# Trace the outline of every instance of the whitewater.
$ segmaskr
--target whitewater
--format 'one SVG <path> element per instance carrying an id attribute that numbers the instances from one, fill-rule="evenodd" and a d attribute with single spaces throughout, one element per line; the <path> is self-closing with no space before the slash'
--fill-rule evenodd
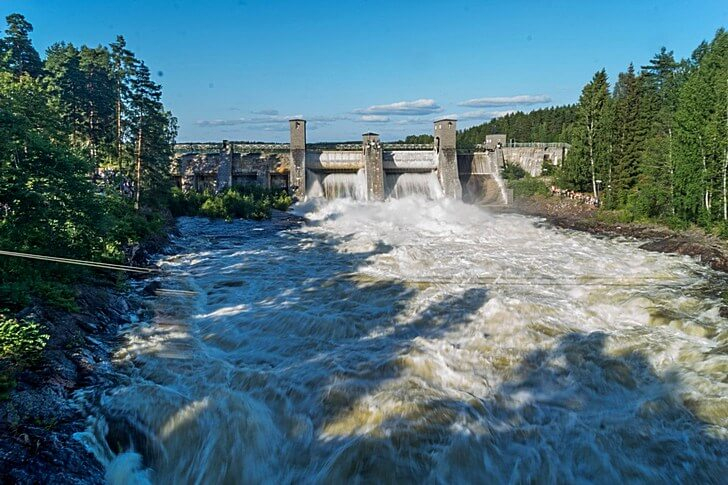
<path id="1" fill-rule="evenodd" d="M 726 278 L 687 257 L 642 251 L 635 240 L 606 238 L 551 227 L 541 219 L 515 215 L 499 215 L 456 201 L 407 197 L 380 204 L 343 199 L 305 203 L 294 209 L 299 218 L 278 214 L 270 221 L 212 221 L 200 218 L 180 218 L 172 255 L 159 256 L 161 294 L 145 297 L 146 310 L 123 331 L 115 358 L 121 385 L 95 395 L 88 431 L 77 435 L 105 465 L 110 483 L 517 483 L 722 482 L 728 469 L 728 321 L 718 315 Z"/>

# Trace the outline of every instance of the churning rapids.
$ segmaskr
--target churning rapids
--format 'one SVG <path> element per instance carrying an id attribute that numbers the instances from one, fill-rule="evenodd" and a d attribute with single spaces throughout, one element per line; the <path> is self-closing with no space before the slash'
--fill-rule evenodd
<path id="1" fill-rule="evenodd" d="M 268 222 L 216 222 L 195 218 L 179 219 L 178 255 L 162 257 L 161 288 L 172 290 L 147 299 L 152 312 L 126 330 L 118 355 L 122 384 L 99 397 L 88 431 L 77 436 L 105 463 L 111 483 L 328 483 L 357 482 L 407 483 L 496 482 L 722 482 L 728 470 L 728 321 L 719 316 L 720 296 L 727 280 L 687 258 L 643 251 L 635 243 L 551 228 L 532 218 L 494 214 L 454 201 L 407 198 L 374 205 L 339 199 L 297 209 L 310 220 L 304 224 L 279 216 Z"/>

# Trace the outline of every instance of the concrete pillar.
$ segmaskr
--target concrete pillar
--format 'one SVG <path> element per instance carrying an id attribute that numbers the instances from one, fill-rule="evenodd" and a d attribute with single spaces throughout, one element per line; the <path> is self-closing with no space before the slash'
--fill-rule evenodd
<path id="1" fill-rule="evenodd" d="M 367 200 L 374 201 L 380 201 L 384 200 L 384 176 L 382 147 L 380 140 L 379 135 L 374 133 L 364 133 L 363 138 L 364 166 L 366 178 L 366 192 Z"/>
<path id="2" fill-rule="evenodd" d="M 289 187 L 293 190 L 293 194 L 301 200 L 305 199 L 306 191 L 306 170 L 305 166 L 306 150 L 306 121 L 302 119 L 293 119 L 289 121 L 290 125 L 290 145 L 291 161 L 292 165 L 289 174 Z"/>
<path id="3" fill-rule="evenodd" d="M 452 119 L 444 119 L 434 122 L 434 130 L 435 152 L 438 163 L 438 177 L 446 197 L 460 199 L 462 199 L 462 189 L 459 178 L 457 161 L 456 138 L 456 120 Z"/>
<path id="4" fill-rule="evenodd" d="M 223 140 L 220 155 L 220 162 L 218 166 L 217 181 L 217 188 L 221 189 L 232 186 L 232 172 L 233 150 L 233 145 L 226 140 Z"/>

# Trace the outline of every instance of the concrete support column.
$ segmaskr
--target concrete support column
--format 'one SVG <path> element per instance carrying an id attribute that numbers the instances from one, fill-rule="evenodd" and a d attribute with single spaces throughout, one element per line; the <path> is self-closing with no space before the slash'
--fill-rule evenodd
<path id="1" fill-rule="evenodd" d="M 289 187 L 293 190 L 293 194 L 301 200 L 305 199 L 306 191 L 306 169 L 305 165 L 306 151 L 306 121 L 301 119 L 292 119 L 290 122 L 290 137 L 291 169 L 289 173 Z"/>
<path id="2" fill-rule="evenodd" d="M 367 200 L 374 201 L 380 201 L 384 200 L 384 176 L 382 147 L 380 141 L 379 135 L 374 133 L 364 133 L 363 138 L 364 168 L 366 177 L 366 192 Z"/>
<path id="3" fill-rule="evenodd" d="M 223 140 L 220 155 L 220 162 L 217 175 L 217 188 L 221 189 L 232 186 L 232 179 L 233 145 L 226 140 Z"/>
<path id="4" fill-rule="evenodd" d="M 434 122 L 434 132 L 435 154 L 438 164 L 438 177 L 446 197 L 451 198 L 462 199 L 462 189 L 459 177 L 457 161 L 456 138 L 456 121 L 453 119 L 444 119 Z"/>

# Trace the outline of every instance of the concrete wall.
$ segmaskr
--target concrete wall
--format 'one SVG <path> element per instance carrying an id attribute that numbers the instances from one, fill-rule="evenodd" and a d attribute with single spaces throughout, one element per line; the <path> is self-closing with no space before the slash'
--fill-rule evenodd
<path id="1" fill-rule="evenodd" d="M 434 151 L 406 151 L 388 151 L 383 153 L 383 165 L 386 172 L 429 172 L 437 169 L 438 160 Z"/>
<path id="2" fill-rule="evenodd" d="M 504 158 L 507 163 L 515 164 L 521 167 L 528 173 L 533 176 L 537 176 L 541 175 L 542 169 L 544 163 L 550 163 L 554 165 L 561 165 L 567 151 L 563 148 L 551 147 L 547 148 L 525 147 L 504 147 L 502 149 Z"/>
<path id="3" fill-rule="evenodd" d="M 305 161 L 306 157 L 306 120 L 294 119 L 289 121 L 290 127 L 290 148 L 291 162 L 289 182 L 290 187 L 294 190 L 294 194 L 301 200 L 305 197 L 306 183 L 305 179 L 306 175 Z"/>
<path id="4" fill-rule="evenodd" d="M 198 154 L 191 153 L 182 155 L 174 159 L 171 165 L 171 174 L 176 180 L 178 185 L 185 190 L 216 190 L 233 185 L 253 184 L 270 187 L 273 179 L 275 187 L 287 186 L 287 179 L 280 180 L 289 170 L 291 163 L 290 153 L 230 153 L 235 147 L 230 147 L 227 152 L 220 153 Z"/>

